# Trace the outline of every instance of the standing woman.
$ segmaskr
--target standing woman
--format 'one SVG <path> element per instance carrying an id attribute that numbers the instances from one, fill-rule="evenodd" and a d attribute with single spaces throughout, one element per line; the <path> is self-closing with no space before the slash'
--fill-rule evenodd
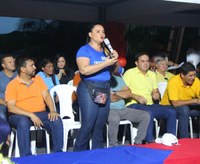
<path id="1" fill-rule="evenodd" d="M 54 61 L 55 73 L 57 76 L 60 82 L 60 84 L 66 84 L 71 80 L 73 79 L 74 75 L 74 71 L 70 68 L 69 67 L 66 60 L 65 55 L 62 53 L 60 53 L 56 55 Z"/>
<path id="2" fill-rule="evenodd" d="M 109 111 L 110 99 L 110 76 L 109 67 L 117 62 L 118 55 L 116 51 L 113 51 L 112 58 L 105 56 L 104 50 L 102 46 L 105 36 L 105 32 L 103 26 L 99 24 L 94 24 L 89 28 L 88 39 L 88 43 L 80 48 L 77 53 L 76 59 L 77 63 L 81 76 L 81 81 L 78 86 L 77 90 L 77 94 L 81 113 L 82 124 L 77 136 L 74 151 L 78 151 L 87 150 L 90 137 L 92 138 L 92 149 L 99 148 L 103 148 L 103 128 L 107 119 Z M 99 92 L 103 92 L 104 87 L 108 94 L 102 94 L 95 97 L 91 92 L 91 87 L 93 91 L 99 88 L 101 88 Z M 98 102 L 99 98 L 103 101 Z M 96 91 L 92 93 L 97 93 Z M 92 94 L 94 97 L 92 99 Z"/>

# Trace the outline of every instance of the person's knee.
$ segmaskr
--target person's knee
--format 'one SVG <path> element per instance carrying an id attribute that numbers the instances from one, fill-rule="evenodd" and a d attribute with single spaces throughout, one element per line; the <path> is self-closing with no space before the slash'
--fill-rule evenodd
<path id="1" fill-rule="evenodd" d="M 154 113 L 153 115 L 152 111 L 149 110 L 145 112 L 145 116 L 148 117 L 149 117 L 149 120 L 153 121 L 154 117 Z M 148 115 L 149 116 L 147 116 L 147 115 Z"/>
<path id="2" fill-rule="evenodd" d="M 108 123 L 109 125 L 113 124 L 111 125 L 119 125 L 120 121 L 121 120 L 117 120 L 111 119 L 113 120 L 109 120 Z"/>
<path id="3" fill-rule="evenodd" d="M 179 116 L 184 116 L 189 117 L 189 114 L 190 110 L 188 106 L 182 106 L 177 108 L 177 112 Z"/>
<path id="4" fill-rule="evenodd" d="M 111 124 L 119 124 L 120 120 L 120 117 L 118 117 L 114 116 L 116 117 L 109 115 L 108 119 L 108 123 Z"/>
<path id="5" fill-rule="evenodd" d="M 27 117 L 20 117 L 17 122 L 17 128 L 28 129 L 30 128 L 31 124 L 31 120 Z"/>
<path id="6" fill-rule="evenodd" d="M 59 126 L 63 124 L 61 118 L 59 118 L 53 121 L 54 124 Z"/>
<path id="7" fill-rule="evenodd" d="M 142 115 L 142 119 L 148 121 L 149 122 L 150 121 L 150 117 L 151 117 L 149 113 L 147 112 L 143 112 Z"/>
<path id="8" fill-rule="evenodd" d="M 1 118 L 7 121 L 7 109 L 5 108 L 1 108 L 0 111 L 0 118 Z"/>
<path id="9" fill-rule="evenodd" d="M 9 125 L 10 124 L 5 123 L 7 124 L 1 124 L 0 131 L 1 132 L 2 132 L 7 135 L 10 133 L 11 129 Z"/>
<path id="10" fill-rule="evenodd" d="M 175 110 L 172 108 L 171 107 L 168 111 L 168 113 L 169 117 L 173 117 L 176 118 L 177 117 L 177 113 L 176 110 Z"/>

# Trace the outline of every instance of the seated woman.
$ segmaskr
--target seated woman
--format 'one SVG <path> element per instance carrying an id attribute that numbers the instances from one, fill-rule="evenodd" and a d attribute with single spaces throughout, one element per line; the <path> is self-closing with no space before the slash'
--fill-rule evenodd
<path id="1" fill-rule="evenodd" d="M 44 81 L 46 84 L 49 90 L 55 86 L 56 85 L 60 84 L 58 77 L 55 75 L 54 70 L 53 62 L 49 59 L 47 58 L 43 58 L 39 64 L 39 66 L 40 72 L 37 73 Z"/>
<path id="2" fill-rule="evenodd" d="M 71 80 L 73 79 L 74 75 L 74 71 L 70 68 L 68 67 L 66 59 L 64 55 L 65 54 L 60 53 L 56 55 L 54 61 L 55 73 L 57 76 L 60 82 L 60 84 L 66 84 Z"/>

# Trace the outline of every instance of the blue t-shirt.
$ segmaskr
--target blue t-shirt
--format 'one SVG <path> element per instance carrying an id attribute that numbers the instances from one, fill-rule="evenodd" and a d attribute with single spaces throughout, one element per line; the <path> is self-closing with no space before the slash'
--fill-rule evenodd
<path id="1" fill-rule="evenodd" d="M 55 86 L 53 82 L 52 77 L 48 77 L 44 72 L 41 71 L 36 74 L 39 75 L 44 81 L 47 86 L 49 91 Z M 56 75 L 52 75 L 56 77 L 55 78 L 56 85 L 59 85 L 60 83 L 58 77 Z"/>
<path id="2" fill-rule="evenodd" d="M 76 57 L 76 58 L 81 57 L 85 57 L 90 59 L 90 65 L 92 65 L 100 63 L 105 61 L 106 59 L 106 57 L 103 51 L 101 52 L 97 51 L 94 49 L 88 44 L 83 46 L 78 50 Z M 105 68 L 91 75 L 85 76 L 87 75 L 81 75 L 81 78 L 85 80 L 102 81 L 106 81 L 110 80 L 110 76 L 109 67 L 108 67 L 106 68 Z"/>
<path id="3" fill-rule="evenodd" d="M 5 92 L 7 86 L 10 81 L 14 79 L 17 75 L 17 71 L 16 73 L 15 71 L 12 77 L 8 77 L 4 72 L 5 71 L 1 71 L 0 74 L 0 98 L 4 100 Z"/>
<path id="4" fill-rule="evenodd" d="M 0 74 L 0 98 L 4 100 L 5 98 L 5 91 L 7 86 L 9 82 L 15 78 L 17 76 L 17 72 L 13 72 L 15 73 L 11 76 L 13 77 L 9 77 L 3 72 L 5 71 L 1 71 Z M 0 105 L 0 111 L 3 110 L 7 109 L 6 108 L 6 106 L 2 105 Z"/>
<path id="5" fill-rule="evenodd" d="M 117 82 L 117 86 L 113 88 L 111 86 L 111 92 L 114 91 L 120 91 L 123 87 L 127 86 L 126 85 L 124 81 L 121 77 L 113 75 L 113 76 L 116 80 Z M 110 109 L 116 109 L 121 110 L 125 108 L 125 100 L 123 99 L 121 99 L 115 102 L 110 102 Z"/>

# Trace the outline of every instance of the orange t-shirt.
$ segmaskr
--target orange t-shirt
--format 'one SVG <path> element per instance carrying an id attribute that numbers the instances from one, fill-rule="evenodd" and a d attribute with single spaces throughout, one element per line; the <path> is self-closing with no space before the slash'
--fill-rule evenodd
<path id="1" fill-rule="evenodd" d="M 81 80 L 80 76 L 80 72 L 79 72 L 75 74 L 73 80 L 73 86 L 76 86 L 76 88 Z M 72 94 L 72 99 L 73 101 L 77 100 L 77 96 L 75 92 Z"/>
<path id="2" fill-rule="evenodd" d="M 73 80 L 73 85 L 77 87 L 80 81 L 81 81 L 80 72 L 79 72 L 75 74 Z"/>
<path id="3" fill-rule="evenodd" d="M 16 106 L 24 110 L 24 111 L 33 112 L 41 112 L 46 110 L 45 107 L 45 103 L 42 94 L 43 91 L 48 90 L 48 89 L 42 78 L 37 75 L 31 80 L 33 80 L 29 87 L 28 86 L 20 81 L 19 77 L 17 77 L 8 84 L 6 90 L 5 94 L 5 98 L 6 102 L 13 101 L 13 100 L 16 101 Z"/>

